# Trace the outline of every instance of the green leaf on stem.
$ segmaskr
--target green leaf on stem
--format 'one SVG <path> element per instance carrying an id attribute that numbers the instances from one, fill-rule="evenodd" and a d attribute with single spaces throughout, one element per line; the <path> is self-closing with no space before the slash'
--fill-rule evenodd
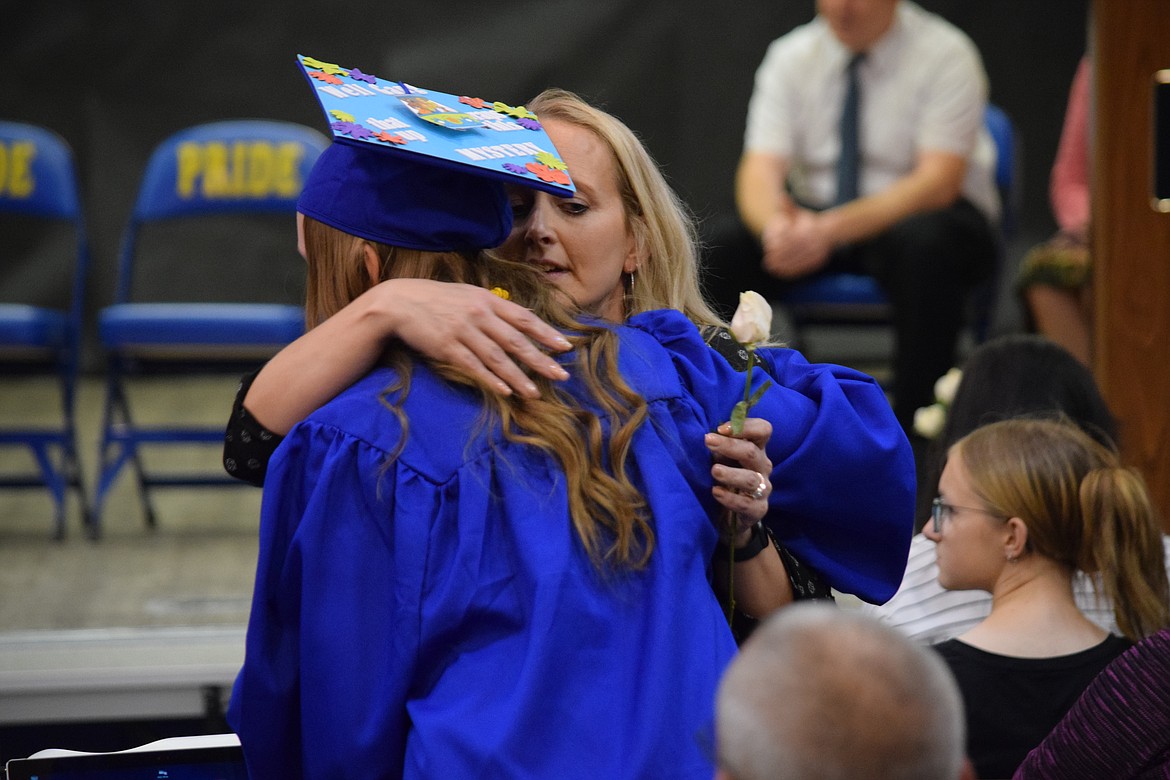
<path id="1" fill-rule="evenodd" d="M 732 435 L 737 436 L 741 436 L 743 432 L 744 424 L 747 414 L 749 403 L 746 401 L 738 401 L 733 408 L 730 419 L 730 426 Z"/>

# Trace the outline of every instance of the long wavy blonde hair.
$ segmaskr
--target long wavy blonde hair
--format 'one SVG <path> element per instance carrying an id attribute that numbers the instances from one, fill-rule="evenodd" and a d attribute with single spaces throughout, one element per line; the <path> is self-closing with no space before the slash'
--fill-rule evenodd
<path id="1" fill-rule="evenodd" d="M 623 379 L 617 366 L 617 336 L 609 329 L 578 322 L 534 267 L 472 252 L 425 252 L 366 241 L 305 216 L 304 234 L 307 263 L 306 321 L 313 328 L 372 286 L 365 262 L 367 245 L 373 247 L 380 261 L 380 280 L 395 278 L 421 278 L 507 289 L 513 301 L 532 309 L 540 318 L 562 330 L 575 348 L 575 376 L 582 378 L 606 423 L 554 383 L 534 373 L 529 376 L 541 391 L 538 400 L 499 395 L 456 367 L 437 363 L 433 367 L 444 378 L 477 388 L 484 404 L 485 422 L 498 420 L 506 439 L 537 447 L 559 462 L 565 474 L 572 523 L 587 552 L 597 566 L 637 569 L 645 566 L 654 548 L 654 536 L 644 498 L 627 475 L 626 464 L 633 436 L 646 417 L 646 403 Z M 412 366 L 419 357 L 400 342 L 393 341 L 385 358 L 399 378 L 383 392 L 383 401 L 400 420 L 404 434 L 393 454 L 400 453 L 410 429 L 402 405 L 409 391 Z"/>
<path id="2" fill-rule="evenodd" d="M 1073 570 L 1077 569 L 1098 575 L 1112 601 L 1118 628 L 1134 642 L 1170 625 L 1170 597 L 1159 518 L 1144 481 L 1137 471 L 1120 463 L 1117 453 L 1094 440 L 1070 421 L 1014 418 L 980 427 L 956 443 L 974 491 L 994 514 L 1023 519 L 1028 530 L 1026 551 L 1044 556 Z"/>

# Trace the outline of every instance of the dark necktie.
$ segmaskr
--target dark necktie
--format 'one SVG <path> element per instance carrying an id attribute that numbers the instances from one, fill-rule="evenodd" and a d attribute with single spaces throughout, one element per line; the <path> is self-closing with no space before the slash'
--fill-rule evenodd
<path id="1" fill-rule="evenodd" d="M 847 66 L 846 75 L 846 87 L 839 127 L 841 150 L 838 163 L 837 196 L 836 203 L 839 205 L 856 199 L 859 193 L 858 186 L 860 167 L 859 122 L 860 99 L 859 67 L 866 55 L 863 53 L 854 55 Z"/>

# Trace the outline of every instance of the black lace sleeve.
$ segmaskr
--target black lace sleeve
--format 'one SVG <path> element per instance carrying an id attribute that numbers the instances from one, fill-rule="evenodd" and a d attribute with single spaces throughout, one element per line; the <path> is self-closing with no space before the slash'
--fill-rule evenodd
<path id="1" fill-rule="evenodd" d="M 243 401 L 258 371 L 243 377 L 235 399 L 224 437 L 223 464 L 228 475 L 262 488 L 270 458 L 283 437 L 270 431 L 260 424 L 243 405 Z"/>
<path id="2" fill-rule="evenodd" d="M 831 589 L 826 579 L 811 567 L 801 561 L 792 553 L 784 547 L 773 537 L 773 542 L 786 568 L 794 596 L 794 600 L 802 600 L 823 599 L 834 600 Z"/>
<path id="3" fill-rule="evenodd" d="M 726 327 L 707 326 L 702 329 L 701 333 L 707 345 L 717 352 L 737 371 L 746 372 L 748 367 L 748 354 L 746 350 L 732 335 Z"/>
<path id="4" fill-rule="evenodd" d="M 803 563 L 792 553 L 780 544 L 769 530 L 769 537 L 781 558 L 787 572 L 795 601 L 816 599 L 834 601 L 831 588 L 825 578 L 808 565 Z M 758 619 L 736 609 L 732 614 L 731 629 L 738 645 L 747 639 L 759 623 Z"/>

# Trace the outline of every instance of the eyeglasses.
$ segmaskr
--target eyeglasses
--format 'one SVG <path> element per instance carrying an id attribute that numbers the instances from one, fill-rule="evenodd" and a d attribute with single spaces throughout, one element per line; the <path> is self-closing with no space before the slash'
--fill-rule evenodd
<path id="1" fill-rule="evenodd" d="M 940 495 L 932 500 L 931 513 L 934 533 L 940 534 L 944 523 L 948 520 L 959 510 L 979 513 L 1006 520 L 1006 516 L 985 509 L 952 505 L 944 502 Z"/>

